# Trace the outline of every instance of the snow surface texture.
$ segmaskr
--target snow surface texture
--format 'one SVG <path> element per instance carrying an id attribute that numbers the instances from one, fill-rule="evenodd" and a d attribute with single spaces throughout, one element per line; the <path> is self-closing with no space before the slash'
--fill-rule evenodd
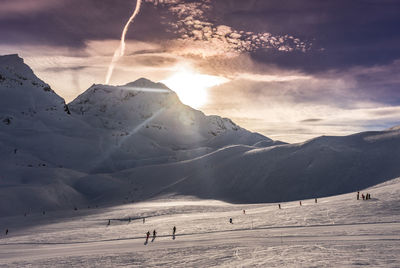
<path id="1" fill-rule="evenodd" d="M 400 177 L 360 192 L 360 196 L 367 193 L 371 194 L 371 200 L 356 200 L 356 193 L 347 194 L 319 199 L 302 200 L 302 207 L 298 201 L 281 203 L 281 209 L 275 204 L 231 204 L 214 200 L 200 200 L 193 198 L 170 198 L 106 208 L 101 207 L 64 211 L 49 212 L 44 215 L 40 213 L 5 217 L 0 217 L 0 230 L 9 229 L 9 234 L 0 234 L 0 267 L 207 267 L 398 267 L 400 258 Z M 145 243 L 145 232 L 157 230 L 156 238 Z M 175 237 L 171 234 L 174 225 L 177 229 Z"/>
<path id="2" fill-rule="evenodd" d="M 361 133 L 345 137 L 321 137 L 299 144 L 285 144 L 245 130 L 226 118 L 208 116 L 181 103 L 175 93 L 162 84 L 143 79 L 120 86 L 94 85 L 68 105 L 46 84 L 35 76 L 31 69 L 16 55 L 0 56 L 0 169 L 0 215 L 12 215 L 61 209 L 68 209 L 99 205 L 115 205 L 140 201 L 167 195 L 187 195 L 242 203 L 284 201 L 340 194 L 363 188 L 400 176 L 400 128 L 393 128 L 386 131 Z"/>

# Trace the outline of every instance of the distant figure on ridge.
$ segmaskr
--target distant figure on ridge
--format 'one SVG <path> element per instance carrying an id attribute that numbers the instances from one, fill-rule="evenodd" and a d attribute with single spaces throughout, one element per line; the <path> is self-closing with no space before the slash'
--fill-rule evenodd
<path id="1" fill-rule="evenodd" d="M 109 226 L 111 224 L 111 220 L 109 218 L 107 226 Z"/>
<path id="2" fill-rule="evenodd" d="M 7 228 L 5 234 L 6 235 L 8 235 L 9 230 Z"/>
<path id="3" fill-rule="evenodd" d="M 232 225 L 233 223 L 233 221 L 231 217 L 229 220 L 229 221 Z"/>
<path id="4" fill-rule="evenodd" d="M 300 201 L 299 200 L 299 205 L 302 206 L 302 202 Z"/>
<path id="5" fill-rule="evenodd" d="M 362 199 L 365 200 L 365 197 L 363 193 L 362 195 Z"/>
<path id="6" fill-rule="evenodd" d="M 246 212 L 247 211 L 243 210 L 243 214 L 246 214 Z"/>
<path id="7" fill-rule="evenodd" d="M 317 203 L 317 198 L 315 198 L 315 203 Z"/>
<path id="8" fill-rule="evenodd" d="M 278 204 L 278 208 L 281 209 L 281 204 Z"/>
<path id="9" fill-rule="evenodd" d="M 357 193 L 357 200 L 359 200 L 359 190 Z"/>

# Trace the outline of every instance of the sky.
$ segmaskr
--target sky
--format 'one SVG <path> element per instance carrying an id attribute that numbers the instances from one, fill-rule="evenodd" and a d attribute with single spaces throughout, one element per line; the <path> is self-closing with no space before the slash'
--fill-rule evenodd
<path id="1" fill-rule="evenodd" d="M 122 85 L 142 77 L 157 81 L 163 81 L 184 98 L 184 93 L 204 102 L 195 106 L 206 114 L 214 114 L 230 118 L 244 128 L 261 133 L 271 138 L 288 142 L 301 142 L 320 135 L 345 135 L 363 131 L 385 129 L 400 124 L 400 15 L 400 2 L 396 0 L 211 0 L 142 0 L 140 11 L 127 31 L 125 55 L 117 62 L 110 81 L 114 85 Z M 118 48 L 123 27 L 136 7 L 136 0 L 1 0 L 0 15 L 0 55 L 18 53 L 40 78 L 50 84 L 55 91 L 69 102 L 93 84 L 105 83 L 107 71 L 115 50 Z"/>

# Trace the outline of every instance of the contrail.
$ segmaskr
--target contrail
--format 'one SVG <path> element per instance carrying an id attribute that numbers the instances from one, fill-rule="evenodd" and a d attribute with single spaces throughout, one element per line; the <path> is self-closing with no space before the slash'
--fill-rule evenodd
<path id="1" fill-rule="evenodd" d="M 112 75 L 115 65 L 120 58 L 124 55 L 125 51 L 125 40 L 126 34 L 130 24 L 132 23 L 135 17 L 136 17 L 140 10 L 141 2 L 143 0 L 136 0 L 136 7 L 133 13 L 125 25 L 123 30 L 122 32 L 121 39 L 119 47 L 115 50 L 112 60 L 109 66 L 107 74 L 105 83 L 108 84 Z"/>

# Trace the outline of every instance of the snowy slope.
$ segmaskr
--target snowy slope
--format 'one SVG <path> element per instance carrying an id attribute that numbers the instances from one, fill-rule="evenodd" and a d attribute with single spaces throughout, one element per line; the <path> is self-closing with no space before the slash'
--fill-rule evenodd
<path id="1" fill-rule="evenodd" d="M 0 230 L 10 229 L 8 235 L 0 234 L 0 267 L 52 267 L 56 266 L 85 267 L 252 267 L 397 267 L 400 260 L 400 236 L 398 231 L 400 227 L 400 178 L 364 190 L 360 193 L 370 193 L 372 198 L 366 201 L 357 200 L 354 193 L 318 199 L 318 204 L 312 200 L 302 200 L 302 207 L 298 201 L 281 203 L 281 209 L 275 204 L 231 204 L 215 200 L 177 199 L 166 199 L 106 208 L 94 208 L 54 212 L 43 215 L 36 213 L 0 218 Z M 156 229 L 158 237 L 145 243 L 145 233 Z M 178 229 L 175 238 L 171 233 L 173 225 Z M 229 218 L 233 218 L 233 224 L 229 224 Z M 241 213 L 244 208 L 247 214 Z"/>
<path id="2" fill-rule="evenodd" d="M 113 176 L 138 189 L 135 194 L 129 186 L 121 191 L 121 196 L 130 196 L 134 199 L 146 199 L 155 194 L 173 194 L 192 195 L 204 198 L 222 199 L 232 202 L 273 202 L 326 196 L 344 193 L 371 186 L 400 175 L 400 130 L 391 130 L 389 131 L 360 133 L 344 137 L 321 137 L 299 144 L 282 145 L 265 148 L 258 148 L 240 145 L 223 148 L 212 153 L 195 159 L 172 164 L 138 168 L 114 173 Z M 154 190 L 154 185 L 158 185 L 159 191 Z"/>

